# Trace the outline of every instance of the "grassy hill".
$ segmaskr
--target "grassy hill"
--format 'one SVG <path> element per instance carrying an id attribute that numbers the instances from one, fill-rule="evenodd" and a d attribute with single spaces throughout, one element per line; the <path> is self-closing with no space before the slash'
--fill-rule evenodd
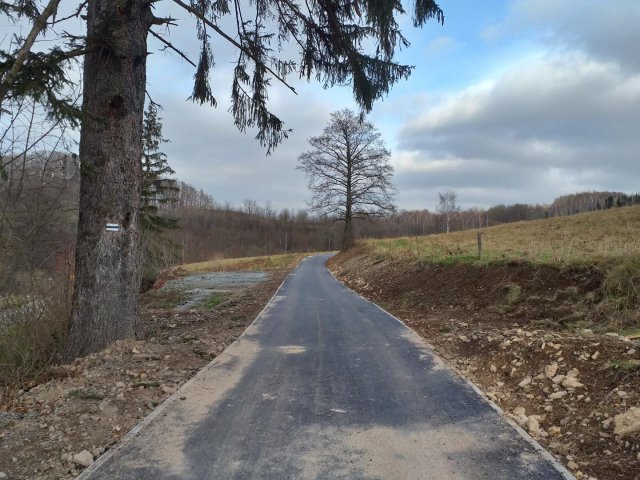
<path id="1" fill-rule="evenodd" d="M 477 229 L 446 234 L 378 240 L 369 240 L 365 243 L 373 249 L 372 253 L 378 257 L 407 258 L 435 263 L 466 262 L 480 264 L 518 261 L 541 265 L 564 266 L 619 263 L 624 259 L 640 257 L 640 206 L 631 206 L 569 216 L 506 224 L 482 229 L 482 256 L 478 258 Z"/>
<path id="2" fill-rule="evenodd" d="M 215 259 L 203 262 L 191 263 L 178 266 L 177 270 L 189 274 L 204 272 L 235 271 L 244 270 L 270 270 L 282 268 L 291 268 L 304 258 L 310 254 L 307 253 L 294 253 L 287 254 L 264 256 L 233 258 L 225 258 Z"/>

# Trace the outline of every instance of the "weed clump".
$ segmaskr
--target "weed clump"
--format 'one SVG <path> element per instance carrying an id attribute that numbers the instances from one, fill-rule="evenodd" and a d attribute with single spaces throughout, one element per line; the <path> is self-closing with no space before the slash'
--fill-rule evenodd
<path id="1" fill-rule="evenodd" d="M 634 308 L 640 306 L 640 257 L 629 257 L 619 264 L 610 269 L 606 274 L 603 280 L 602 286 L 606 295 L 614 300 L 617 308 L 621 310 Z"/>
<path id="2" fill-rule="evenodd" d="M 214 292 L 210 297 L 201 304 L 201 308 L 207 309 L 209 310 L 213 309 L 222 303 L 230 298 L 230 293 L 226 292 Z"/>
<path id="3" fill-rule="evenodd" d="M 85 400 L 104 400 L 104 395 L 92 390 L 77 389 L 73 389 L 66 395 L 70 398 Z"/>
<path id="4" fill-rule="evenodd" d="M 173 309 L 187 301 L 188 297 L 186 292 L 180 289 L 174 288 L 159 288 L 161 289 L 151 291 L 142 297 L 142 302 L 150 307 L 165 310 L 169 310 Z"/>
<path id="5" fill-rule="evenodd" d="M 502 287 L 506 293 L 506 301 L 510 304 L 516 303 L 521 299 L 522 295 L 522 287 L 517 284 L 512 282 L 508 282 Z"/>
<path id="6" fill-rule="evenodd" d="M 13 388 L 36 382 L 46 376 L 50 366 L 60 363 L 67 336 L 71 307 L 69 280 L 61 282 L 54 282 L 49 290 L 29 297 L 27 303 L 4 303 L 1 313 L 5 321 L 0 323 L 0 386 L 6 387 L 6 394 Z"/>

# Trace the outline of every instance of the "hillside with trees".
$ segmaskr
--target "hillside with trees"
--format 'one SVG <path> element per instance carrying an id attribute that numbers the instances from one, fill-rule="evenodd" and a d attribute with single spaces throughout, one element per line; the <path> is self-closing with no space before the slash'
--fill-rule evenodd
<path id="1" fill-rule="evenodd" d="M 303 209 L 274 209 L 270 203 L 263 205 L 248 199 L 238 206 L 216 201 L 213 196 L 190 184 L 176 180 L 172 187 L 161 193 L 156 192 L 152 201 L 154 221 L 174 219 L 176 228 L 150 230 L 146 236 L 156 246 L 154 268 L 144 271 L 147 276 L 174 264 L 203 261 L 213 258 L 227 258 L 297 252 L 329 251 L 340 248 L 345 226 L 331 216 L 321 217 Z M 40 277 L 70 261 L 75 241 L 79 191 L 79 166 L 77 156 L 38 152 L 11 163 L 3 156 L 7 179 L 0 183 L 0 250 L 1 288 L 5 291 L 38 283 Z M 499 205 L 486 209 L 474 208 L 443 212 L 435 210 L 402 210 L 371 219 L 353 219 L 354 238 L 377 238 L 426 235 L 446 232 L 446 215 L 452 232 L 527 220 L 534 220 L 639 204 L 640 196 L 614 192 L 583 192 L 558 198 L 548 205 Z"/>

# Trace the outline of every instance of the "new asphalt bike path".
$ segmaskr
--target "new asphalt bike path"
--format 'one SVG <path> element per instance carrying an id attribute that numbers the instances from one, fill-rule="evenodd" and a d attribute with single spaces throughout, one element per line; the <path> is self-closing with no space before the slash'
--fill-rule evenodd
<path id="1" fill-rule="evenodd" d="M 303 260 L 244 334 L 133 430 L 118 445 L 81 474 L 80 479 L 147 479 L 151 480 L 206 479 L 400 479 L 462 479 L 549 480 L 573 478 L 551 456 L 499 412 L 476 388 L 447 367 L 418 335 L 385 311 L 354 293 L 334 278 L 324 265 L 329 255 L 317 255 Z"/>

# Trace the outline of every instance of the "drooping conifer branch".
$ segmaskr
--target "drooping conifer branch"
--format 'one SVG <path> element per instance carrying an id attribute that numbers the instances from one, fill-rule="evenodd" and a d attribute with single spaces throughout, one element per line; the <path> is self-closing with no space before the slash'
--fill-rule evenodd
<path id="1" fill-rule="evenodd" d="M 49 0 L 49 2 L 40 14 L 34 20 L 31 30 L 25 39 L 16 56 L 10 69 L 4 74 L 0 83 L 0 107 L 10 89 L 13 85 L 29 55 L 35 41 L 42 31 L 46 29 L 49 18 L 55 15 L 59 6 L 60 0 Z"/>

